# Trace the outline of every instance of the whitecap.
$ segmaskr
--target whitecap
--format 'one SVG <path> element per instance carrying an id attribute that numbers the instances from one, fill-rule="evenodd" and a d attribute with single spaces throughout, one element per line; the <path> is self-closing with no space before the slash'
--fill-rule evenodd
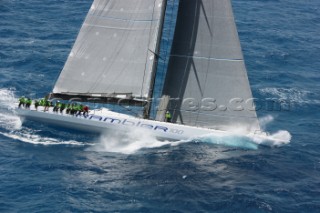
<path id="1" fill-rule="evenodd" d="M 310 91 L 296 88 L 264 88 L 259 90 L 261 94 L 262 94 L 271 98 L 269 99 L 273 99 L 289 101 L 292 103 L 301 104 L 309 103 L 310 104 L 320 104 L 320 100 L 309 98 L 314 94 Z"/>

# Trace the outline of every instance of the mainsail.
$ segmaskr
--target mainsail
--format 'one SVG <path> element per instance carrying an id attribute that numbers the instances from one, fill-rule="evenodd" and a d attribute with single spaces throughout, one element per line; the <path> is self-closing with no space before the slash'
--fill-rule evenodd
<path id="1" fill-rule="evenodd" d="M 82 26 L 75 43 L 63 69 L 54 87 L 52 97 L 64 98 L 69 97 L 87 97 L 104 98 L 115 97 L 145 100 L 149 98 L 154 74 L 154 63 L 157 57 L 157 44 L 158 46 L 161 30 L 161 24 L 165 8 L 164 0 L 94 0 L 90 10 Z"/>
<path id="2" fill-rule="evenodd" d="M 172 122 L 193 126 L 204 127 L 219 129 L 225 129 L 231 126 L 239 126 L 244 127 L 249 131 L 260 129 L 253 103 L 251 90 L 249 84 L 239 40 L 235 24 L 230 0 L 180 0 L 178 16 L 170 59 L 163 94 L 170 96 L 170 100 L 168 108 L 173 117 Z"/>

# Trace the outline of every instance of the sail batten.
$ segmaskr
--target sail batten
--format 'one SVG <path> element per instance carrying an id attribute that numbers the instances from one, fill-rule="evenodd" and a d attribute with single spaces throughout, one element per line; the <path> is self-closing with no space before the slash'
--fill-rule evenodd
<path id="1" fill-rule="evenodd" d="M 90 10 L 81 28 L 75 43 L 64 67 L 53 89 L 53 93 L 60 94 L 73 94 L 78 93 L 90 95 L 91 94 L 120 93 L 131 93 L 133 98 L 138 98 L 143 99 L 147 98 L 149 93 L 152 79 L 153 65 L 155 61 L 156 42 L 158 42 L 159 30 L 163 13 L 163 6 L 164 0 L 94 0 Z"/>

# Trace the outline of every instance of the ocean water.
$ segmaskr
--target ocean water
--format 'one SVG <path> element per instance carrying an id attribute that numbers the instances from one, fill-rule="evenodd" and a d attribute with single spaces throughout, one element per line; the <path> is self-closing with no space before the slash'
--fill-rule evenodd
<path id="1" fill-rule="evenodd" d="M 264 129 L 280 137 L 285 137 L 290 133 L 292 138 L 289 144 L 268 144 L 246 138 L 234 137 L 218 138 L 210 137 L 195 141 L 183 141 L 173 144 L 160 142 L 146 135 L 137 140 L 136 136 L 143 135 L 138 132 L 131 132 L 125 139 L 115 135 L 106 135 L 99 137 L 31 122 L 21 125 L 21 120 L 14 113 L 14 103 L 20 95 L 39 97 L 46 95 L 51 89 L 65 61 L 92 1 L 88 0 L 65 1 L 61 0 L 42 1 L 38 0 L 0 0 L 0 212 L 320 212 L 320 143 L 319 139 L 320 123 L 320 76 L 319 72 L 320 32 L 320 0 L 297 1 L 293 0 L 233 0 L 233 7 L 253 93 L 260 107 L 257 113 Z M 168 36 L 164 42 L 168 46 L 171 32 L 167 24 Z M 174 9 L 167 14 L 174 13 Z"/>

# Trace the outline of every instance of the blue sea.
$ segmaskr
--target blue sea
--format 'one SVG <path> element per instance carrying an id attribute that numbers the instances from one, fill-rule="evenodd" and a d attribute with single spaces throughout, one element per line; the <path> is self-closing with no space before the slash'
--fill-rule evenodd
<path id="1" fill-rule="evenodd" d="M 120 138 L 115 135 L 94 136 L 70 130 L 51 127 L 40 123 L 28 122 L 24 125 L 14 111 L 14 104 L 19 96 L 41 97 L 50 92 L 66 60 L 92 1 L 88 0 L 47 0 L 0 0 L 0 212 L 312 212 L 320 212 L 320 67 L 320 0 L 232 0 L 233 8 L 253 94 L 262 104 L 257 112 L 263 129 L 279 137 L 292 136 L 290 143 L 266 143 L 234 136 L 181 142 L 173 144 L 163 143 L 145 136 Z M 169 48 L 172 35 L 171 25 L 166 23 L 166 35 L 163 39 L 163 45 Z M 169 0 L 167 16 L 175 16 L 178 0 Z M 264 103 L 272 100 L 281 104 L 274 107 Z"/>

